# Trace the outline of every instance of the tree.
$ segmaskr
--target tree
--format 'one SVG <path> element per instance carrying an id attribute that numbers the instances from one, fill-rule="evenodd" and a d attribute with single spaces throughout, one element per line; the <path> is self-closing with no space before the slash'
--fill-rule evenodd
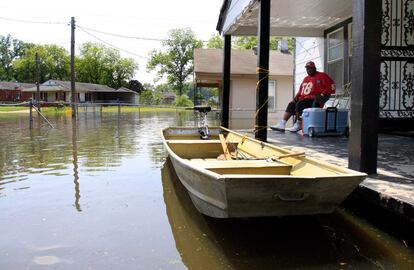
<path id="1" fill-rule="evenodd" d="M 158 51 L 154 50 L 150 52 L 149 59 L 147 66 L 147 70 L 150 71 L 157 69 L 158 80 L 167 75 L 167 81 L 172 87 L 176 91 L 182 96 L 184 84 L 189 75 L 193 73 L 193 68 L 194 48 L 202 48 L 202 41 L 197 40 L 193 31 L 187 27 L 183 29 L 174 29 L 169 31 L 168 39 L 162 43 L 162 44 L 166 51 Z"/>
<path id="2" fill-rule="evenodd" d="M 191 101 L 187 95 L 182 95 L 178 97 L 177 98 L 174 103 L 175 106 L 178 107 L 191 107 L 193 106 L 193 102 Z"/>
<path id="3" fill-rule="evenodd" d="M 140 103 L 142 104 L 151 105 L 153 101 L 153 93 L 152 91 L 148 89 L 145 89 L 141 92 L 140 97 Z"/>
<path id="4" fill-rule="evenodd" d="M 108 77 L 109 81 L 107 85 L 108 85 L 117 89 L 123 86 L 128 86 L 129 82 L 133 77 L 136 69 L 138 69 L 138 66 L 133 59 L 127 59 L 123 58 L 125 59 L 117 59 L 115 60 L 119 60 L 114 62 L 111 69 L 108 72 Z"/>
<path id="5" fill-rule="evenodd" d="M 118 88 L 124 86 L 128 86 L 128 83 L 132 78 L 135 72 L 138 68 L 138 66 L 133 59 L 122 59 L 118 50 L 108 48 L 101 44 L 93 43 L 84 43 L 80 49 L 80 55 L 77 59 L 76 64 L 76 68 L 77 80 L 83 82 L 107 85 L 114 88 Z"/>
<path id="6" fill-rule="evenodd" d="M 254 49 L 252 48 L 258 45 L 258 41 L 256 36 L 239 36 L 241 37 L 236 37 L 233 42 L 233 46 L 238 49 L 249 50 Z M 272 47 L 271 45 L 270 47 Z"/>
<path id="7" fill-rule="evenodd" d="M 0 36 L 0 80 L 4 80 L 9 81 L 14 80 L 13 61 L 17 59 L 22 56 L 23 56 L 25 48 L 27 48 L 34 45 L 24 43 L 24 42 L 16 39 L 13 39 L 11 35 L 5 36 Z"/>
<path id="8" fill-rule="evenodd" d="M 207 43 L 207 48 L 212 49 L 220 49 L 224 48 L 223 40 L 221 36 L 217 34 L 211 36 Z"/>
<path id="9" fill-rule="evenodd" d="M 194 95 L 195 93 L 197 102 L 202 102 L 202 103 L 210 99 L 211 98 L 217 98 L 218 100 L 218 88 L 203 87 L 199 87 L 194 90 L 192 86 L 190 91 L 188 91 L 188 95 L 191 100 L 194 100 Z"/>
<path id="10" fill-rule="evenodd" d="M 84 43 L 80 49 L 80 56 L 75 60 L 76 66 L 76 73 L 78 81 L 92 83 L 101 84 L 104 71 L 105 54 L 104 49 L 102 45 L 91 43 Z"/>
<path id="11" fill-rule="evenodd" d="M 160 104 L 162 99 L 159 91 L 153 85 L 148 83 L 144 83 L 143 86 L 143 90 L 140 95 L 140 103 L 143 104 L 152 105 L 156 105 Z"/>
<path id="12" fill-rule="evenodd" d="M 144 85 L 143 87 L 142 83 L 137 80 L 130 80 L 129 83 L 128 88 L 138 93 L 139 95 L 144 89 Z"/>
<path id="13" fill-rule="evenodd" d="M 172 88 L 170 84 L 166 83 L 161 83 L 163 84 L 159 84 L 155 86 L 155 90 L 161 93 L 162 92 L 172 92 Z"/>
<path id="14" fill-rule="evenodd" d="M 234 39 L 233 44 L 234 47 L 238 49 L 243 49 L 250 50 L 254 47 L 258 45 L 258 40 L 256 36 L 242 36 Z M 285 38 L 279 37 L 270 37 L 269 44 L 271 50 L 275 50 L 279 49 L 279 42 L 283 39 L 287 39 L 288 43 L 288 48 L 289 52 L 293 52 L 294 44 L 294 39 L 290 37 Z"/>
<path id="15" fill-rule="evenodd" d="M 70 76 L 70 58 L 68 52 L 63 48 L 56 45 L 34 45 L 26 48 L 23 56 L 13 62 L 14 74 L 15 79 L 21 82 L 33 82 L 38 80 L 37 75 L 35 55 L 38 54 L 39 60 L 39 71 L 40 83 L 51 79 L 62 80 L 69 80 Z"/>

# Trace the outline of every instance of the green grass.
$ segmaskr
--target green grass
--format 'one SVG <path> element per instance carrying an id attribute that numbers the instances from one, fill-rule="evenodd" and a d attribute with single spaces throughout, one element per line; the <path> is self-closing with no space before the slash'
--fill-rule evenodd
<path id="1" fill-rule="evenodd" d="M 141 106 L 121 106 L 121 112 L 173 112 L 185 110 L 185 108 L 167 107 L 142 106 Z M 70 113 L 72 107 L 67 106 L 62 108 L 50 107 L 42 107 L 41 112 L 45 114 L 56 113 Z M 0 112 L 19 112 L 23 111 L 27 112 L 29 109 L 28 107 L 20 106 L 14 106 L 0 106 Z M 102 112 L 106 112 L 111 113 L 118 112 L 118 106 L 105 106 L 102 108 Z M 94 110 L 99 111 L 101 107 L 88 107 L 86 111 L 92 111 Z M 85 107 L 80 106 L 78 109 L 80 113 L 85 111 Z"/>
<path id="2" fill-rule="evenodd" d="M 26 112 L 28 109 L 28 107 L 18 106 L 0 106 L 0 112 L 4 112 L 17 111 L 25 110 Z"/>
<path id="3" fill-rule="evenodd" d="M 166 112 L 174 112 L 178 110 L 184 110 L 183 108 L 167 107 L 160 107 L 132 106 L 121 106 L 121 112 L 161 112 L 159 111 Z M 109 106 L 107 107 L 103 107 L 102 111 L 105 112 L 118 112 L 118 107 L 116 106 Z M 79 112 L 83 110 L 83 108 L 79 108 Z"/>
<path id="4" fill-rule="evenodd" d="M 23 111 L 25 112 L 29 110 L 29 108 L 25 106 L 0 106 L 0 112 L 19 112 Z M 54 107 L 42 107 L 41 109 L 42 113 L 49 113 L 62 112 L 66 111 L 62 108 L 63 109 L 58 109 Z"/>

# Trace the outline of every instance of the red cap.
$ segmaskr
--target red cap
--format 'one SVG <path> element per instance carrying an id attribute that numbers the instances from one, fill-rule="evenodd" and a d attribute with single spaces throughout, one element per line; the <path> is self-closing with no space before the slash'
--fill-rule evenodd
<path id="1" fill-rule="evenodd" d="M 305 68 L 310 67 L 316 68 L 314 67 L 316 67 L 314 62 L 312 61 L 308 61 L 305 66 Z"/>

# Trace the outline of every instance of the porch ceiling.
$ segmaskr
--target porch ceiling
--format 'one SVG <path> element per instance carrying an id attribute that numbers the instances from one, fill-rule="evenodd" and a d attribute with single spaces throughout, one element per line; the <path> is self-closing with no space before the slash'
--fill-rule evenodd
<path id="1" fill-rule="evenodd" d="M 288 0 L 271 0 L 270 35 L 275 36 L 317 37 L 323 36 L 323 31 L 328 28 L 352 16 L 352 0 Z M 227 5 L 227 8 L 221 10 L 219 21 L 217 28 L 222 34 L 238 36 L 244 36 L 257 35 L 258 8 L 259 0 L 236 0 L 229 1 L 225 0 L 222 6 Z"/>

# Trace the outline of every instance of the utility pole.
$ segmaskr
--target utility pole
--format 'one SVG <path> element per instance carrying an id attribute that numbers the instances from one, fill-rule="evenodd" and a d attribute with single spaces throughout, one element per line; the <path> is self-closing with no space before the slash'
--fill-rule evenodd
<path id="1" fill-rule="evenodd" d="M 39 62 L 39 58 L 38 53 L 37 51 L 35 55 L 36 71 L 36 89 L 37 87 L 36 96 L 36 105 L 39 111 L 40 111 L 40 79 Z"/>
<path id="2" fill-rule="evenodd" d="M 76 101 L 77 103 L 75 84 L 75 71 L 74 67 L 75 55 L 75 18 L 71 16 L 71 59 L 70 63 L 71 75 L 71 102 L 72 114 L 72 118 L 76 118 L 77 113 L 76 112 Z"/>

